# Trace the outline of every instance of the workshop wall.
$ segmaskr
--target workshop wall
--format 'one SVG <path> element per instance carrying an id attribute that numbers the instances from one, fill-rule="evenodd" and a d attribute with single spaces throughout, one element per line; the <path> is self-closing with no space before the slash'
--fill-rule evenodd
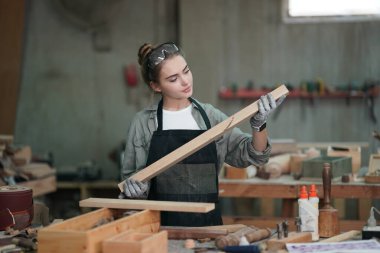
<path id="1" fill-rule="evenodd" d="M 311 80 L 320 77 L 330 84 L 342 84 L 352 81 L 362 82 L 367 78 L 380 79 L 380 22 L 305 24 L 283 24 L 281 20 L 281 0 L 195 0 L 189 1 L 177 0 L 153 0 L 133 1 L 129 0 L 93 1 L 97 3 L 108 2 L 106 15 L 100 17 L 106 25 L 94 28 L 96 15 L 85 15 L 85 21 L 69 18 L 57 5 L 60 1 L 39 0 L 30 2 L 27 10 L 23 73 L 18 108 L 15 134 L 16 142 L 31 145 L 34 153 L 41 154 L 52 150 L 57 167 L 77 165 L 87 160 L 94 160 L 104 169 L 103 178 L 115 178 L 119 176 L 118 168 L 108 157 L 111 150 L 117 148 L 124 139 L 128 125 L 135 113 L 151 100 L 150 94 L 140 81 L 137 89 L 126 88 L 122 67 L 132 63 L 137 64 L 137 48 L 145 41 L 159 42 L 178 39 L 185 52 L 194 76 L 195 96 L 204 102 L 210 102 L 228 114 L 234 113 L 252 101 L 225 101 L 218 98 L 218 92 L 221 87 L 236 83 L 240 86 L 245 86 L 248 80 L 253 80 L 257 87 L 263 85 L 271 86 L 276 83 L 286 81 L 296 85 L 302 80 Z M 299 141 L 370 141 L 372 151 L 377 145 L 371 136 L 371 131 L 380 127 L 370 120 L 366 100 L 352 100 L 348 106 L 344 99 L 326 100 L 316 100 L 314 104 L 300 99 L 288 99 L 277 116 L 273 115 L 268 125 L 271 138 L 293 138 Z M 380 121 L 380 98 L 375 103 L 376 118 Z M 248 131 L 248 124 L 242 124 L 242 129 Z M 178 4 L 178 17 L 176 10 Z"/>
<path id="2" fill-rule="evenodd" d="M 59 1 L 41 0 L 29 2 L 27 13 L 23 73 L 18 109 L 15 135 L 17 143 L 31 144 L 34 154 L 43 154 L 49 151 L 53 152 L 56 166 L 60 169 L 76 166 L 92 159 L 103 171 L 103 178 L 118 178 L 120 173 L 115 163 L 110 160 L 108 156 L 113 149 L 117 149 L 125 138 L 128 125 L 134 115 L 150 98 L 149 93 L 141 81 L 136 88 L 126 88 L 123 69 L 128 64 L 137 64 L 137 50 L 143 42 L 173 40 L 175 28 L 173 1 L 157 1 L 153 0 L 135 1 L 75 1 L 79 6 L 72 12 L 64 11 Z M 88 3 L 95 4 L 106 4 L 91 8 L 85 8 Z M 104 25 L 99 27 L 95 25 L 104 21 Z"/>
<path id="3" fill-rule="evenodd" d="M 238 1 L 230 0 L 223 1 L 213 0 L 206 1 L 197 0 L 193 1 L 181 1 L 180 8 L 181 25 L 180 23 L 181 42 L 194 75 L 195 95 L 201 100 L 213 103 L 228 114 L 232 114 L 252 101 L 241 101 L 237 100 L 227 101 L 218 98 L 218 90 L 223 86 L 229 87 L 233 83 L 244 88 L 249 80 L 255 81 L 256 88 L 263 86 L 272 87 L 279 82 L 289 82 L 297 88 L 302 80 L 315 80 L 321 77 L 327 84 L 336 85 L 347 84 L 351 81 L 361 84 L 368 78 L 380 80 L 380 22 L 289 24 L 284 24 L 281 19 L 281 0 L 242 0 Z M 377 125 L 371 120 L 366 99 L 351 100 L 349 105 L 342 99 L 329 99 L 315 100 L 313 104 L 308 101 L 297 99 L 288 99 L 279 113 L 272 116 L 268 125 L 271 138 L 293 138 L 302 142 L 353 141 L 370 141 L 370 152 L 374 152 L 379 145 L 371 136 L 372 130 L 379 130 L 380 112 L 380 98 L 377 98 L 374 106 L 377 119 Z M 243 124 L 242 129 L 248 131 L 248 124 Z M 364 160 L 364 165 L 369 162 Z"/>

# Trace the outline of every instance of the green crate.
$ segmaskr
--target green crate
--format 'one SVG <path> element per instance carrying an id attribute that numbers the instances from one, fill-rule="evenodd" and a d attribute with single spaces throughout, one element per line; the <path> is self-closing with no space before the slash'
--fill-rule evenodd
<path id="1" fill-rule="evenodd" d="M 306 160 L 302 162 L 302 176 L 305 177 L 322 178 L 322 174 L 323 168 L 324 163 L 329 163 L 331 167 L 332 176 L 333 178 L 337 177 L 341 177 L 343 175 L 348 173 L 352 173 L 352 157 L 337 157 L 321 156 L 319 157 L 313 158 Z"/>

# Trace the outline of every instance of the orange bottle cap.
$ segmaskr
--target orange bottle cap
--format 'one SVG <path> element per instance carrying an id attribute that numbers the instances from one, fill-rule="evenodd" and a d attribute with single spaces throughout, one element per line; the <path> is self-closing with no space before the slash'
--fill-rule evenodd
<path id="1" fill-rule="evenodd" d="M 318 197 L 316 189 L 316 187 L 313 183 L 310 187 L 309 197 Z"/>
<path id="2" fill-rule="evenodd" d="M 308 197 L 308 195 L 307 190 L 305 185 L 303 186 L 301 186 L 301 190 L 299 194 L 299 198 L 302 199 L 307 199 Z"/>

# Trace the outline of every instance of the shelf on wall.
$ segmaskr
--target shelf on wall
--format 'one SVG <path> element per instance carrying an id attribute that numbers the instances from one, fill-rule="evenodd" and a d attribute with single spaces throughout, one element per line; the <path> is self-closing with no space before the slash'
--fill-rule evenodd
<path id="1" fill-rule="evenodd" d="M 326 92 L 325 94 L 311 93 L 296 89 L 291 91 L 290 92 L 287 97 L 290 98 L 342 98 L 347 99 L 354 98 L 358 98 L 377 97 L 380 92 L 380 87 L 376 87 L 371 89 L 371 90 L 367 92 L 359 91 L 352 91 L 350 92 L 346 91 L 342 91 Z M 219 97 L 223 99 L 251 99 L 258 98 L 261 96 L 266 94 L 272 90 L 258 90 L 254 89 L 240 88 L 235 91 L 229 88 L 223 88 L 219 93 Z"/>

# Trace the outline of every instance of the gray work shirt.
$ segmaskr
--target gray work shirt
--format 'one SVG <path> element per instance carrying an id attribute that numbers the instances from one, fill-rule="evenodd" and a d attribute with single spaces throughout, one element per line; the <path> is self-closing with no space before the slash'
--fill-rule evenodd
<path id="1" fill-rule="evenodd" d="M 136 114 L 129 128 L 124 155 L 121 174 L 124 179 L 142 169 L 146 166 L 150 144 L 153 133 L 157 128 L 156 120 L 157 114 L 157 104 L 140 111 Z M 267 148 L 262 152 L 256 151 L 252 145 L 252 135 L 244 133 L 238 128 L 235 127 L 222 135 L 215 140 L 216 144 L 218 161 L 218 174 L 224 162 L 232 166 L 239 167 L 246 167 L 250 165 L 260 166 L 268 162 L 271 150 L 269 139 Z M 197 101 L 206 113 L 210 121 L 212 127 L 228 118 L 224 113 L 209 104 L 204 104 Z M 206 130 L 207 128 L 203 119 L 196 105 L 192 102 L 192 114 L 200 129 Z"/>

